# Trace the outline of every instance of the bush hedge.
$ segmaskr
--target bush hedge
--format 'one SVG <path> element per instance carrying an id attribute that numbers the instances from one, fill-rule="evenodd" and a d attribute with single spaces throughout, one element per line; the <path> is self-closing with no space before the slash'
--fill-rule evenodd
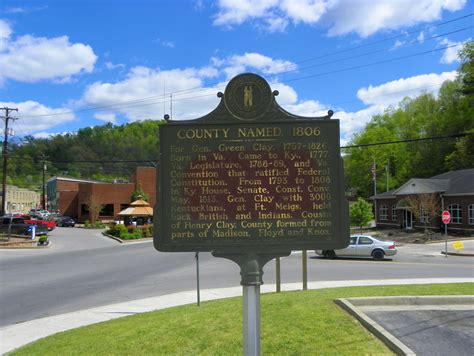
<path id="1" fill-rule="evenodd" d="M 135 225 L 124 226 L 126 225 L 113 223 L 109 225 L 109 229 L 105 232 L 108 234 L 125 240 L 138 239 L 146 237 L 153 237 L 153 225 L 133 226 Z"/>

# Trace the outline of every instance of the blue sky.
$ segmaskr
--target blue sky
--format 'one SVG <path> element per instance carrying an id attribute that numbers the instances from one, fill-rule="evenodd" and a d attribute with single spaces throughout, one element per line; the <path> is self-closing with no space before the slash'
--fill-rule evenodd
<path id="1" fill-rule="evenodd" d="M 423 92 L 437 93 L 443 81 L 455 78 L 459 62 L 457 52 L 463 43 L 473 39 L 473 4 L 467 0 L 238 0 L 205 1 L 165 0 L 0 0 L 0 106 L 19 108 L 11 115 L 20 118 L 11 124 L 16 138 L 28 135 L 39 137 L 76 131 L 81 128 L 111 122 L 118 125 L 139 120 L 162 119 L 164 113 L 172 113 L 173 119 L 195 119 L 211 111 L 218 104 L 217 91 L 223 91 L 229 79 L 242 72 L 254 72 L 266 78 L 273 89 L 279 90 L 278 103 L 288 111 L 305 116 L 319 116 L 332 109 L 341 121 L 341 139 L 343 144 L 363 128 L 372 116 L 397 103 L 404 97 L 414 97 Z"/>

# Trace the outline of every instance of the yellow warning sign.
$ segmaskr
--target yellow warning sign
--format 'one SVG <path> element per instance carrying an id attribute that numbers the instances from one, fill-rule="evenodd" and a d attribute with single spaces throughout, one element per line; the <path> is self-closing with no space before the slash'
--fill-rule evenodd
<path id="1" fill-rule="evenodd" d="M 459 241 L 456 241 L 452 243 L 452 245 L 455 250 L 459 250 L 464 249 L 464 245 L 463 242 Z"/>

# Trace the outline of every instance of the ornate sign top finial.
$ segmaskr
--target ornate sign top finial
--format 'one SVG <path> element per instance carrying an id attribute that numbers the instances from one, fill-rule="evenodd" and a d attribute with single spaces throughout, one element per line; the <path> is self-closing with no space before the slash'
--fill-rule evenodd
<path id="1" fill-rule="evenodd" d="M 226 107 L 231 114 L 236 118 L 243 121 L 253 121 L 264 115 L 270 108 L 272 101 L 272 92 L 268 83 L 261 77 L 255 74 L 249 73 L 245 73 L 236 76 L 229 82 L 225 90 L 224 96 L 224 100 Z"/>

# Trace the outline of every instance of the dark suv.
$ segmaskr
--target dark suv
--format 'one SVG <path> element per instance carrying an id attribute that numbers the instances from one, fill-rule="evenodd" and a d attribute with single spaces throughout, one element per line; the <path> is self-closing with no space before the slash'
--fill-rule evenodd
<path id="1" fill-rule="evenodd" d="M 75 225 L 75 220 L 73 218 L 66 216 L 65 216 L 59 221 L 58 226 L 67 227 L 74 227 Z"/>

